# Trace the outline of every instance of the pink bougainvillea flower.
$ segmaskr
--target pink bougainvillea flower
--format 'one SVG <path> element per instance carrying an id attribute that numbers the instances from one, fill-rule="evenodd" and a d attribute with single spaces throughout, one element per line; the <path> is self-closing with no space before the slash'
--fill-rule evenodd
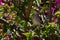
<path id="1" fill-rule="evenodd" d="M 45 10 L 45 13 L 48 13 L 48 10 Z"/>
<path id="2" fill-rule="evenodd" d="M 0 0 L 0 5 L 4 5 L 6 4 L 1 1 L 3 0 Z"/>
<path id="3" fill-rule="evenodd" d="M 8 15 L 8 19 L 9 17 L 11 20 L 12 16 L 12 13 L 9 13 Z"/>
<path id="4" fill-rule="evenodd" d="M 14 16 L 11 20 L 15 20 Z"/>
<path id="5" fill-rule="evenodd" d="M 53 17 L 52 19 L 52 23 L 55 23 L 56 25 L 57 21 L 57 18 Z"/>
<path id="6" fill-rule="evenodd" d="M 9 14 L 4 13 L 4 17 L 6 17 L 7 19 L 8 15 Z"/>
<path id="7" fill-rule="evenodd" d="M 6 4 L 2 2 L 1 5 L 5 5 Z"/>
<path id="8" fill-rule="evenodd" d="M 0 6 L 2 2 L 2 1 L 3 0 L 0 0 Z"/>
<path id="9" fill-rule="evenodd" d="M 5 38 L 5 40 L 10 40 L 11 35 L 7 34 Z"/>
<path id="10" fill-rule="evenodd" d="M 54 1 L 58 4 L 60 4 L 60 0 L 56 0 Z"/>
<path id="11" fill-rule="evenodd" d="M 55 8 L 53 7 L 51 8 L 52 14 L 53 16 L 54 14 Z"/>

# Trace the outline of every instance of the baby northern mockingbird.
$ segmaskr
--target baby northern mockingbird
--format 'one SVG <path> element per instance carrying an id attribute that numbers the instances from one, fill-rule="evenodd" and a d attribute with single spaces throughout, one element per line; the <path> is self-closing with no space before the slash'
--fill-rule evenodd
<path id="1" fill-rule="evenodd" d="M 39 14 L 35 11 L 35 12 L 32 16 L 32 20 L 33 24 L 34 24 L 40 27 L 44 25 L 42 25 L 43 23 L 42 19 Z"/>
<path id="2" fill-rule="evenodd" d="M 39 14 L 35 11 L 35 12 L 32 16 L 32 20 L 33 24 L 37 25 L 37 26 L 34 30 L 37 34 L 39 37 L 39 39 L 41 39 L 40 34 L 41 36 L 40 30 L 41 28 L 42 30 L 43 26 L 44 28 L 42 19 Z"/>

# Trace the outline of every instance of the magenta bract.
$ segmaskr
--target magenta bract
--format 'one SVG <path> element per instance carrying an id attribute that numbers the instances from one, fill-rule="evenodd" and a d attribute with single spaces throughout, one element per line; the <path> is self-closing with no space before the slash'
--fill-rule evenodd
<path id="1" fill-rule="evenodd" d="M 60 0 L 56 0 L 54 1 L 58 4 L 60 4 Z"/>
<path id="2" fill-rule="evenodd" d="M 0 6 L 2 2 L 2 1 L 3 0 L 0 0 Z"/>

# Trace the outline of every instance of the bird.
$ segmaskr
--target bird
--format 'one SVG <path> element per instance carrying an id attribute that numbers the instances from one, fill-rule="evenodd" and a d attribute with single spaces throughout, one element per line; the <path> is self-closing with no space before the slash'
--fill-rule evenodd
<path id="1" fill-rule="evenodd" d="M 39 13 L 35 11 L 33 15 L 32 16 L 32 20 L 33 24 L 34 24 L 38 27 L 34 27 L 36 28 L 32 31 L 36 32 L 39 37 L 39 39 L 41 39 L 40 34 L 41 36 L 40 29 L 42 29 L 44 27 L 43 24 L 42 18 L 40 17 Z"/>
<path id="2" fill-rule="evenodd" d="M 35 11 L 33 15 L 32 16 L 32 20 L 33 24 L 34 24 L 41 27 L 43 23 L 42 19 L 38 13 L 38 12 Z"/>

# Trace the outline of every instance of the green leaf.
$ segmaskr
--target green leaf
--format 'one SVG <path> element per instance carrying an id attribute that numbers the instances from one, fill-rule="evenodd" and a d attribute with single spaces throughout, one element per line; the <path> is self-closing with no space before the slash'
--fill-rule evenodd
<path id="1" fill-rule="evenodd" d="M 56 25 L 54 23 L 49 23 L 49 24 L 53 29 Z"/>
<path id="2" fill-rule="evenodd" d="M 60 11 L 58 11 L 54 14 L 56 15 L 60 15 Z"/>

